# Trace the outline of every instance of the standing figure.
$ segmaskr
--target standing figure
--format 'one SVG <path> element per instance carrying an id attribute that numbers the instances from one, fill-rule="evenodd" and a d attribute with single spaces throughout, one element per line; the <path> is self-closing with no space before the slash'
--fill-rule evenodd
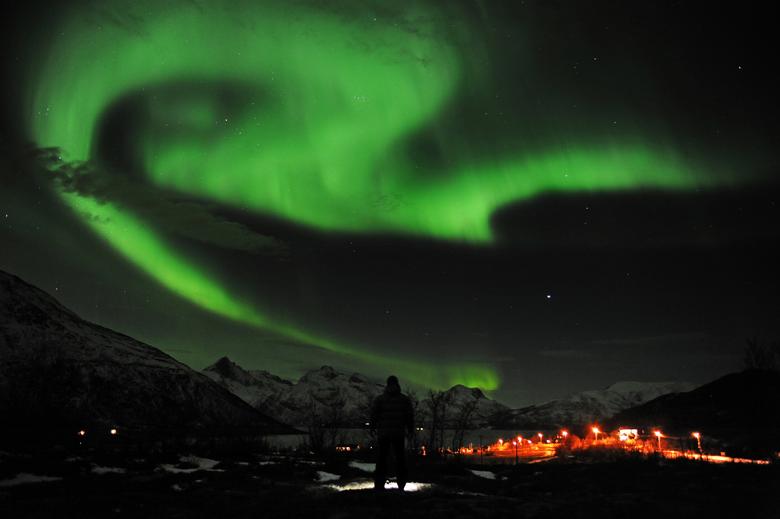
<path id="1" fill-rule="evenodd" d="M 407 480 L 407 471 L 405 453 L 405 434 L 412 435 L 414 430 L 413 408 L 410 399 L 401 393 L 400 385 L 397 377 L 392 375 L 388 377 L 384 392 L 375 399 L 372 405 L 370 423 L 371 431 L 377 433 L 377 460 L 374 476 L 375 490 L 383 490 L 387 474 L 387 462 L 391 449 L 396 459 L 398 488 L 403 491 Z"/>

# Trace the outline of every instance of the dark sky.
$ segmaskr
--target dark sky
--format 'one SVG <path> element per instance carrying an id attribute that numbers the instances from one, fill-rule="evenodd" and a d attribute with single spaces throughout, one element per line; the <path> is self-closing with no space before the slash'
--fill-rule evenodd
<path id="1" fill-rule="evenodd" d="M 382 378 L 391 371 L 416 384 L 479 383 L 502 401 L 517 407 L 624 380 L 705 382 L 739 368 L 746 337 L 778 338 L 778 139 L 773 14 L 757 3 L 724 10 L 693 2 L 598 2 L 285 2 L 171 2 L 82 2 L 66 7 L 33 2 L 12 9 L 3 34 L 4 98 L 0 169 L 0 267 L 42 287 L 84 317 L 151 343 L 198 370 L 225 354 L 247 368 L 268 370 L 292 378 L 324 363 Z"/>

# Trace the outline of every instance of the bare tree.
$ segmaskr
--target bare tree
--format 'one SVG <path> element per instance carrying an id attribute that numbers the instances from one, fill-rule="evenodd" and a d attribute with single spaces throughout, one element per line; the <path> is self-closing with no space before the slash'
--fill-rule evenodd
<path id="1" fill-rule="evenodd" d="M 429 447 L 430 454 L 434 455 L 438 453 L 438 449 L 444 445 L 443 439 L 448 407 L 449 407 L 449 396 L 446 392 L 442 391 L 429 390 L 428 398 L 425 402 L 430 415 L 430 426 L 428 447 Z"/>
<path id="2" fill-rule="evenodd" d="M 452 446 L 453 450 L 458 450 L 463 446 L 463 442 L 465 431 L 472 428 L 471 420 L 479 402 L 479 398 L 475 398 L 460 405 L 453 421 L 453 426 L 454 432 L 452 442 Z"/>
<path id="3" fill-rule="evenodd" d="M 419 452 L 419 440 L 417 432 L 417 428 L 421 422 L 420 417 L 420 402 L 419 398 L 414 390 L 410 389 L 407 394 L 412 406 L 414 425 L 415 429 L 412 434 L 410 447 L 413 452 Z"/>
<path id="4" fill-rule="evenodd" d="M 325 447 L 333 450 L 337 445 L 343 441 L 343 433 L 342 428 L 346 418 L 344 410 L 346 401 L 340 393 L 334 401 L 330 402 L 327 408 L 327 418 L 325 422 L 327 433 L 326 439 L 327 441 Z"/>
<path id="5" fill-rule="evenodd" d="M 776 370 L 780 369 L 780 342 L 769 343 L 759 341 L 758 337 L 754 337 L 746 340 L 746 345 L 744 349 L 744 363 L 745 369 Z"/>
<path id="6" fill-rule="evenodd" d="M 325 445 L 325 421 L 321 410 L 313 396 L 309 393 L 306 417 L 306 423 L 310 450 L 316 453 L 323 452 Z"/>
<path id="7" fill-rule="evenodd" d="M 313 395 L 309 393 L 306 425 L 308 433 L 310 449 L 314 452 L 319 453 L 332 449 L 342 441 L 342 428 L 346 419 L 344 411 L 345 400 L 341 394 L 327 403 L 318 401 Z"/>

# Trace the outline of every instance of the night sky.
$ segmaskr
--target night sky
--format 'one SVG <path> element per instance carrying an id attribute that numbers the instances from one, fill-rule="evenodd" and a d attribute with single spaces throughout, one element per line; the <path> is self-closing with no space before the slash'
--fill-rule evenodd
<path id="1" fill-rule="evenodd" d="M 481 386 L 507 405 L 526 405 L 623 380 L 705 382 L 740 367 L 745 338 L 777 339 L 780 190 L 777 155 L 778 125 L 774 14 L 758 4 L 714 10 L 706 3 L 605 1 L 287 2 L 105 1 L 63 5 L 29 2 L 6 13 L 3 34 L 3 116 L 0 149 L 0 267 L 43 288 L 85 318 L 148 342 L 199 370 L 225 354 L 245 367 L 294 378 L 323 364 L 440 388 L 457 383 Z"/>

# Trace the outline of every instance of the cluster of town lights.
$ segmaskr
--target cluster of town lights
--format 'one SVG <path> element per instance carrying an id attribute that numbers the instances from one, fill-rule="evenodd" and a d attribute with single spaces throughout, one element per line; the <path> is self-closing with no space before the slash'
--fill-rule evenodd
<path id="1" fill-rule="evenodd" d="M 557 434 L 536 433 L 527 438 L 519 435 L 510 439 L 498 438 L 495 444 L 479 447 L 474 446 L 462 447 L 456 452 L 463 454 L 484 454 L 499 456 L 514 456 L 516 460 L 522 457 L 535 457 L 554 456 L 554 450 L 557 446 L 578 448 L 582 445 L 616 446 L 621 445 L 625 448 L 645 450 L 650 446 L 655 451 L 671 457 L 680 455 L 680 451 L 675 450 L 664 444 L 667 440 L 680 438 L 668 436 L 659 428 L 648 430 L 648 436 L 643 436 L 637 428 L 619 428 L 614 434 L 604 430 L 597 424 L 592 424 L 586 429 L 590 435 L 590 441 L 573 436 L 568 429 L 560 429 Z M 701 459 L 703 455 L 702 442 L 702 434 L 696 431 L 690 433 L 690 438 L 696 440 L 696 446 L 694 451 Z"/>
<path id="2" fill-rule="evenodd" d="M 78 437 L 84 437 L 87 435 L 87 431 L 83 429 L 82 429 L 77 432 Z M 118 429 L 116 428 L 111 428 L 108 433 L 112 436 L 116 436 L 118 433 Z"/>

